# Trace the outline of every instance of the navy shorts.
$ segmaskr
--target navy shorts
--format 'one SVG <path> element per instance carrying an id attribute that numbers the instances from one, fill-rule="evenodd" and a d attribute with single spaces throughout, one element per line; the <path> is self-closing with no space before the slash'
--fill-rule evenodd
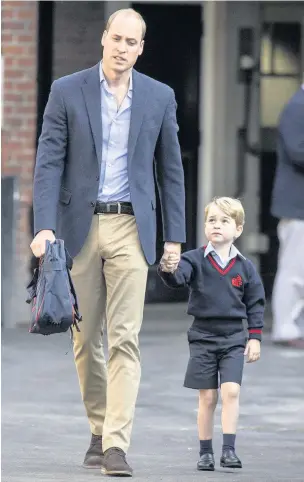
<path id="1" fill-rule="evenodd" d="M 197 389 L 217 389 L 219 386 L 218 374 L 220 377 L 220 384 L 227 382 L 233 382 L 241 385 L 243 372 L 244 360 L 244 352 L 247 340 L 246 333 L 243 326 L 242 320 L 198 320 L 196 319 L 188 331 L 188 338 L 190 353 L 190 358 L 185 377 L 184 386 L 188 388 Z"/>

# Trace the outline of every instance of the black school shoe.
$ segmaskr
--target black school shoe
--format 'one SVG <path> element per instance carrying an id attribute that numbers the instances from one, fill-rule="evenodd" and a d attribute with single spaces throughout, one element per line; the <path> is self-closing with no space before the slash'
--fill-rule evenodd
<path id="1" fill-rule="evenodd" d="M 85 456 L 84 461 L 82 465 L 84 468 L 91 469 L 100 469 L 103 464 L 104 454 L 103 455 L 102 444 L 102 436 L 92 434 L 92 436 L 90 446 Z"/>
<path id="2" fill-rule="evenodd" d="M 230 468 L 242 468 L 242 464 L 240 460 L 235 453 L 235 451 L 231 449 L 229 449 L 223 451 L 220 461 L 220 465 L 221 467 Z"/>
<path id="3" fill-rule="evenodd" d="M 103 465 L 101 468 L 101 472 L 106 475 L 124 477 L 129 476 L 129 477 L 133 475 L 133 470 L 128 464 L 126 460 L 126 455 L 122 449 L 116 447 L 112 447 L 105 451 Z"/>
<path id="4" fill-rule="evenodd" d="M 215 463 L 214 459 L 214 455 L 211 453 L 206 453 L 202 455 L 201 455 L 199 460 L 197 463 L 197 470 L 204 471 L 214 471 Z"/>

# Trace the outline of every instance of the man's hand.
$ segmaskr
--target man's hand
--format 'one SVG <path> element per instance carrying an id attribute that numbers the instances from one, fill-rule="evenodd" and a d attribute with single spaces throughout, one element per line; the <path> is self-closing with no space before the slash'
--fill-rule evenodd
<path id="1" fill-rule="evenodd" d="M 164 253 L 161 260 L 161 267 L 163 271 L 168 272 L 174 272 L 177 268 L 178 264 L 180 260 L 181 252 L 181 243 L 166 242 L 164 246 Z"/>
<path id="2" fill-rule="evenodd" d="M 247 363 L 251 363 L 257 361 L 260 357 L 260 346 L 261 344 L 259 340 L 254 339 L 250 339 L 247 343 L 244 355 L 247 356 Z"/>
<path id="3" fill-rule="evenodd" d="M 46 242 L 48 239 L 51 243 L 55 241 L 55 236 L 52 230 L 42 230 L 35 236 L 30 246 L 31 249 L 35 257 L 39 258 L 44 255 L 46 247 Z"/>

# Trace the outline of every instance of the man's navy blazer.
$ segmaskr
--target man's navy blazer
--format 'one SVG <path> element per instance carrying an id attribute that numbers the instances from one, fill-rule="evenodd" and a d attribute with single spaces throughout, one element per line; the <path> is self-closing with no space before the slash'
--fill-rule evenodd
<path id="1" fill-rule="evenodd" d="M 53 230 L 57 238 L 64 239 L 65 245 L 72 257 L 77 255 L 84 244 L 90 228 L 98 193 L 100 170 L 102 155 L 102 127 L 99 64 L 91 68 L 59 79 L 53 83 L 44 115 L 42 131 L 39 141 L 34 179 L 34 228 L 36 233 L 44 229 Z M 174 93 L 170 87 L 140 73 L 133 69 L 133 92 L 128 147 L 128 176 L 131 200 L 135 215 L 141 245 L 148 264 L 154 264 L 156 255 L 156 205 L 154 167 L 160 196 L 163 225 L 164 241 L 185 242 L 185 204 L 184 177 L 178 135 L 178 127 L 176 119 L 176 103 Z"/>

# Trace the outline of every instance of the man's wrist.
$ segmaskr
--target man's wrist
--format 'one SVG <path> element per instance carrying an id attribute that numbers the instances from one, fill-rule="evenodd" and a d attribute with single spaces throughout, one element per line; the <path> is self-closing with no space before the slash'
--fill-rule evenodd
<path id="1" fill-rule="evenodd" d="M 176 248 L 180 251 L 181 251 L 181 243 L 179 242 L 166 241 L 164 244 L 164 248 L 166 249 L 167 248 L 173 248 L 177 249 Z"/>

